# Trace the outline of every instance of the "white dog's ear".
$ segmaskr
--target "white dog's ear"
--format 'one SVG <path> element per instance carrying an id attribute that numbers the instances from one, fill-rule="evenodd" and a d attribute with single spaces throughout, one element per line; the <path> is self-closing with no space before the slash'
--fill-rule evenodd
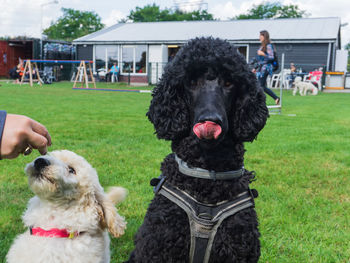
<path id="1" fill-rule="evenodd" d="M 97 208 L 100 219 L 100 224 L 103 229 L 107 228 L 110 233 L 115 237 L 118 237 L 124 234 L 124 230 L 126 229 L 126 222 L 123 217 L 118 214 L 115 205 L 120 202 L 124 200 L 127 194 L 126 188 L 118 187 L 111 187 L 106 195 L 102 192 L 97 191 L 96 195 L 96 199 L 98 203 L 98 208 Z"/>

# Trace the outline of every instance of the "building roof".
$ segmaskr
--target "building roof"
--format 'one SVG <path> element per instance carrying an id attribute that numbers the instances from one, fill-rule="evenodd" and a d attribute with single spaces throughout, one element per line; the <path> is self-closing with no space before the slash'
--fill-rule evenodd
<path id="1" fill-rule="evenodd" d="M 304 41 L 323 42 L 336 40 L 339 36 L 340 24 L 340 18 L 336 17 L 329 17 L 325 18 L 299 18 L 285 19 L 243 20 L 221 21 L 187 21 L 165 22 L 154 22 L 132 23 L 117 24 L 77 39 L 72 42 L 77 44 L 82 43 L 177 43 L 186 42 L 192 38 L 204 36 L 212 36 L 236 42 L 258 42 L 259 31 L 264 30 L 269 31 L 271 39 L 275 42 L 283 41 L 284 42 L 300 40 Z"/>

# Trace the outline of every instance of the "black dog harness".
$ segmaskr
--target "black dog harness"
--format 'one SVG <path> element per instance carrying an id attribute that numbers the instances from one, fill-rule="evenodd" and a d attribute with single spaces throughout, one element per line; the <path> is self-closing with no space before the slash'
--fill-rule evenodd
<path id="1" fill-rule="evenodd" d="M 251 191 L 248 187 L 248 190 L 236 196 L 234 200 L 211 204 L 201 203 L 184 191 L 177 188 L 166 182 L 166 178 L 162 175 L 157 179 L 151 181 L 151 185 L 155 186 L 154 189 L 155 194 L 160 194 L 179 206 L 185 211 L 188 217 L 189 221 L 191 236 L 191 242 L 189 258 L 189 263 L 205 263 L 209 262 L 211 250 L 215 236 L 220 225 L 226 218 L 235 214 L 249 207 L 254 207 L 254 197 L 257 197 L 257 193 L 255 189 Z M 198 169 L 202 171 L 206 171 L 213 176 L 213 172 L 198 168 L 191 168 L 186 165 L 187 169 L 195 169 L 196 177 L 207 176 L 204 174 L 198 173 Z M 175 155 L 176 160 L 179 164 L 179 169 L 183 174 L 184 170 L 181 164 L 179 162 L 179 160 L 186 164 Z M 226 175 L 230 172 L 226 172 L 223 180 L 233 178 Z M 231 171 L 237 176 L 238 172 L 236 171 Z M 244 172 L 239 172 L 241 176 Z M 214 178 L 218 179 L 216 175 Z"/>

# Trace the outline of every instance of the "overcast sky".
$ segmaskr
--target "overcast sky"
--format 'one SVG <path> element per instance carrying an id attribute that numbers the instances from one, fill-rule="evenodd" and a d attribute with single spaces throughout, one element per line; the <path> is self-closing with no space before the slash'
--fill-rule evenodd
<path id="1" fill-rule="evenodd" d="M 40 37 L 41 22 L 44 29 L 50 25 L 50 22 L 55 20 L 62 15 L 61 9 L 62 7 L 88 11 L 94 11 L 102 18 L 102 22 L 107 26 L 111 26 L 121 19 L 126 17 L 136 6 L 142 7 L 148 4 L 157 3 L 162 9 L 174 7 L 176 3 L 187 2 L 192 2 L 192 6 L 199 2 L 203 2 L 202 6 L 207 8 L 209 13 L 213 14 L 216 19 L 226 20 L 238 14 L 246 13 L 252 6 L 262 3 L 262 0 L 187 0 L 120 0 L 56 0 L 59 4 L 49 4 L 54 0 L 0 0 L 0 36 L 15 36 L 24 35 L 34 37 Z M 279 0 L 283 4 L 291 4 L 298 5 L 300 9 L 307 11 L 310 17 L 340 17 L 342 24 L 349 23 L 349 25 L 342 27 L 342 46 L 350 42 L 350 0 L 334 0 L 330 1 L 320 0 Z M 270 0 L 270 2 L 277 2 L 274 0 Z M 41 10 L 43 11 L 41 16 Z"/>

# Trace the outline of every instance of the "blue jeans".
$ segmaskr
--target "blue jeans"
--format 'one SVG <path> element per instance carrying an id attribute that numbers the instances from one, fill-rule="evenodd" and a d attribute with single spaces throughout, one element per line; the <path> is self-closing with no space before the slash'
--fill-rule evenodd
<path id="1" fill-rule="evenodd" d="M 268 75 L 268 74 L 264 73 L 266 74 L 261 74 L 258 79 L 259 81 L 260 86 L 264 89 L 264 92 L 268 94 L 270 96 L 275 100 L 279 98 L 278 97 L 272 90 L 267 87 L 266 82 Z"/>

